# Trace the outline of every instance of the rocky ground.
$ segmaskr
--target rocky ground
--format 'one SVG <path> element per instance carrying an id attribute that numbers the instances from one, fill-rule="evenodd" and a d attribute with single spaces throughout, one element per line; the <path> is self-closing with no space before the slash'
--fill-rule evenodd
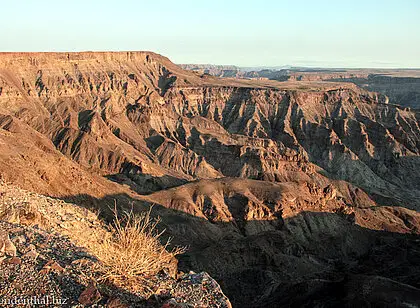
<path id="1" fill-rule="evenodd" d="M 89 238 L 95 240 L 92 234 L 106 232 L 103 224 L 94 213 L 62 201 L 25 191 L 14 186 L 0 182 L 0 196 L 0 292 L 1 306 L 8 307 L 15 303 L 25 306 L 38 304 L 42 307 L 155 307 L 230 307 L 229 301 L 216 282 L 206 272 L 185 274 L 176 272 L 172 277 L 165 271 L 144 280 L 144 285 L 139 287 L 137 293 L 125 290 L 100 279 L 103 275 L 97 258 L 89 253 L 86 247 L 75 245 L 74 242 L 87 243 Z M 11 216 L 11 207 L 15 210 Z"/>

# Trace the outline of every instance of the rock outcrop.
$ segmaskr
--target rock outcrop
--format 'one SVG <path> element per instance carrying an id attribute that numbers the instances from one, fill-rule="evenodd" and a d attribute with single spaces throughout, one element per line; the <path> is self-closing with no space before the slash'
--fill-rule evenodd
<path id="1" fill-rule="evenodd" d="M 5 307 L 16 305 L 31 307 L 39 305 L 43 307 L 88 307 L 95 305 L 102 307 L 168 307 L 170 303 L 192 307 L 231 307 L 230 301 L 223 293 L 217 282 L 205 272 L 197 273 L 179 273 L 176 266 L 171 276 L 167 270 L 143 280 L 143 286 L 139 285 L 136 292 L 102 279 L 105 275 L 97 257 L 91 253 L 90 248 L 97 239 L 99 233 L 101 239 L 108 230 L 96 214 L 75 204 L 67 203 L 63 201 L 29 192 L 12 185 L 0 181 L 0 189 L 2 196 L 0 204 L 0 285 L 2 292 L 0 305 Z"/>

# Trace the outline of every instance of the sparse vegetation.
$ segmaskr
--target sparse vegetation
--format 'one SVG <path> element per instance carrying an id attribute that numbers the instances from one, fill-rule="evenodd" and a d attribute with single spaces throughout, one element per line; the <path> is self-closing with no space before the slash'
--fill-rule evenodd
<path id="1" fill-rule="evenodd" d="M 89 277 L 99 282 L 106 282 L 141 293 L 145 296 L 149 296 L 148 281 L 153 285 L 153 276 L 165 268 L 169 274 L 174 275 L 177 270 L 177 261 L 175 256 L 184 252 L 184 248 L 170 248 L 170 240 L 162 244 L 161 237 L 164 231 L 158 231 L 159 220 L 151 217 L 151 209 L 141 214 L 136 214 L 131 210 L 118 213 L 115 205 L 113 212 L 113 223 L 107 224 L 99 219 L 99 212 L 77 207 L 64 202 L 46 197 L 28 195 L 26 191 L 10 186 L 0 181 L 0 221 L 29 226 L 37 225 L 48 232 L 57 232 L 70 238 L 77 246 L 82 247 L 92 256 L 96 257 L 99 262 L 95 263 L 95 277 Z"/>
<path id="2" fill-rule="evenodd" d="M 116 210 L 114 210 L 115 217 L 114 222 L 110 227 L 110 232 L 102 239 L 98 239 L 97 243 L 91 247 L 92 253 L 96 255 L 102 264 L 103 280 L 108 280 L 118 285 L 123 285 L 131 289 L 135 288 L 136 284 L 140 281 L 157 273 L 162 269 L 169 268 L 176 262 L 175 256 L 184 252 L 183 248 L 168 249 L 170 243 L 167 241 L 164 245 L 160 242 L 160 238 L 164 231 L 157 231 L 158 219 L 152 219 L 150 211 L 136 216 L 132 211 L 126 212 L 120 216 Z"/>

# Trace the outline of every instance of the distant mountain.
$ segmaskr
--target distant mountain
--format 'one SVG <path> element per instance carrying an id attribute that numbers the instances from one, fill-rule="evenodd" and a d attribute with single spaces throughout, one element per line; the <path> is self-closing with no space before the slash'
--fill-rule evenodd
<path id="1" fill-rule="evenodd" d="M 290 80 L 299 81 L 324 81 L 351 82 L 367 90 L 381 93 L 389 97 L 391 103 L 400 105 L 405 107 L 420 108 L 420 70 L 416 69 L 354 69 L 332 68 L 316 68 L 285 66 L 271 67 L 244 67 L 209 65 L 201 65 L 190 64 L 181 66 L 185 69 L 212 75 L 218 77 L 226 77 L 262 79 L 267 79 L 281 81 L 286 81 Z"/>

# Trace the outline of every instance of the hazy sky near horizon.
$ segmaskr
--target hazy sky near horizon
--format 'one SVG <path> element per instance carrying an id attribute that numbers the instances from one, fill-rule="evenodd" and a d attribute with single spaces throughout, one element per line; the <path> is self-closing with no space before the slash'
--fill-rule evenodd
<path id="1" fill-rule="evenodd" d="M 0 0 L 1 14 L 0 51 L 22 51 L 149 50 L 163 54 L 176 63 L 197 63 L 230 64 L 242 66 L 279 66 L 284 65 L 338 67 L 420 68 L 420 0 L 364 0 L 342 1 L 280 0 L 240 1 L 216 0 L 210 1 L 176 0 L 171 1 L 157 0 L 151 1 L 121 0 L 117 1 L 77 0 L 70 1 L 54 0 L 33 0 L 9 1 Z"/>

